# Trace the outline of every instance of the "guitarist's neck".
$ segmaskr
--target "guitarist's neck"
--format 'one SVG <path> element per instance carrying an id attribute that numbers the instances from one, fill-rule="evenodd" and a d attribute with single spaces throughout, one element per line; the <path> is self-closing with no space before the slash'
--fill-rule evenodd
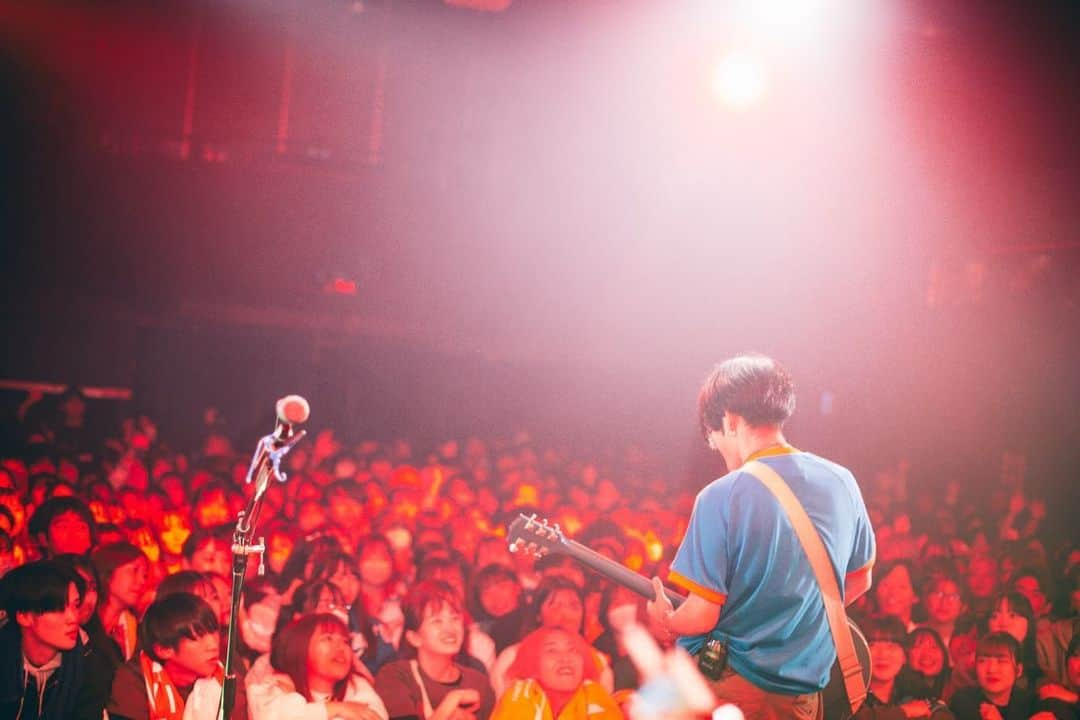
<path id="1" fill-rule="evenodd" d="M 791 448 L 786 440 L 781 429 L 775 426 L 766 427 L 747 427 L 739 431 L 737 435 L 738 465 L 740 467 L 757 456 L 775 448 Z"/>

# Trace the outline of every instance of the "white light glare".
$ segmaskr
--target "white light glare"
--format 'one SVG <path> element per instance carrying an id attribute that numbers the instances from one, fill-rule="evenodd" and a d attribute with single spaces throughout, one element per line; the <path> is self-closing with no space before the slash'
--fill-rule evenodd
<path id="1" fill-rule="evenodd" d="M 733 53 L 721 59 L 713 69 L 713 89 L 719 99 L 727 105 L 738 110 L 748 109 L 761 99 L 767 88 L 767 73 L 761 62 L 743 54 Z"/>
<path id="2" fill-rule="evenodd" d="M 826 12 L 830 3 L 826 0 L 748 0 L 740 4 L 741 14 L 749 21 L 761 27 L 786 28 L 800 27 L 819 20 Z"/>

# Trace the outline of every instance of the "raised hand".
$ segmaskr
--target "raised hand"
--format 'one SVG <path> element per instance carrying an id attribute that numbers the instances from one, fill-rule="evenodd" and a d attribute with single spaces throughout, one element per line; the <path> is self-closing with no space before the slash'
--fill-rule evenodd
<path id="1" fill-rule="evenodd" d="M 479 706 L 481 698 L 478 690 L 469 688 L 451 690 L 435 710 L 431 720 L 473 720 L 475 711 Z"/>

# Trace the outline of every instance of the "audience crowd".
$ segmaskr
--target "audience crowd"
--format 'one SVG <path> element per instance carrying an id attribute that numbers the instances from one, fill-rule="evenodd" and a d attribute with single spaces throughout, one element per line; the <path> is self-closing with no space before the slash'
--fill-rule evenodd
<path id="1" fill-rule="evenodd" d="M 258 535 L 265 538 L 265 557 L 250 560 L 235 626 L 238 676 L 234 719 L 469 720 L 623 718 L 641 681 L 622 643 L 620 628 L 645 619 L 644 599 L 586 570 L 569 557 L 509 551 L 505 528 L 520 512 L 548 518 L 576 540 L 635 570 L 663 577 L 690 515 L 695 493 L 674 487 L 638 448 L 597 451 L 591 459 L 539 444 L 522 432 L 510 439 L 447 441 L 420 453 L 408 441 L 344 443 L 329 429 L 303 440 L 284 460 L 288 481 L 268 487 Z M 212 411 L 202 447 L 189 451 L 173 448 L 148 418 L 127 419 L 114 433 L 88 422 L 84 397 L 71 392 L 60 399 L 56 415 L 20 409 L 22 440 L 0 463 L 0 719 L 200 719 L 217 717 L 230 617 L 233 530 L 252 488 L 243 482 L 251 456 L 235 450 Z M 905 463 L 860 478 L 878 537 L 873 589 L 850 610 L 869 640 L 873 665 L 869 698 L 857 718 L 1076 719 L 1080 716 L 1080 550 L 1073 539 L 1046 536 L 1046 504 L 1025 496 L 1022 481 L 1008 477 L 969 486 L 957 481 L 909 482 Z"/>

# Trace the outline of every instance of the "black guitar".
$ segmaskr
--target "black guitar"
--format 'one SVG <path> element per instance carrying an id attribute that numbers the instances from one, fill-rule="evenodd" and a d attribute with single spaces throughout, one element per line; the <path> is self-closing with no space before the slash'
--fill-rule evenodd
<path id="1" fill-rule="evenodd" d="M 552 525 L 533 516 L 519 515 L 508 528 L 508 541 L 512 550 L 533 552 L 537 554 L 552 552 L 569 556 L 610 580 L 650 600 L 656 596 L 650 579 L 624 566 L 565 536 L 557 525 Z M 847 720 L 853 713 L 844 685 L 843 677 L 838 663 L 834 663 L 829 682 L 822 692 L 822 697 L 825 720 Z M 848 618 L 856 652 L 862 671 L 865 686 L 869 686 L 871 669 L 870 651 L 867 641 L 857 626 Z M 681 605 L 686 598 L 665 587 L 664 592 L 675 608 Z"/>

